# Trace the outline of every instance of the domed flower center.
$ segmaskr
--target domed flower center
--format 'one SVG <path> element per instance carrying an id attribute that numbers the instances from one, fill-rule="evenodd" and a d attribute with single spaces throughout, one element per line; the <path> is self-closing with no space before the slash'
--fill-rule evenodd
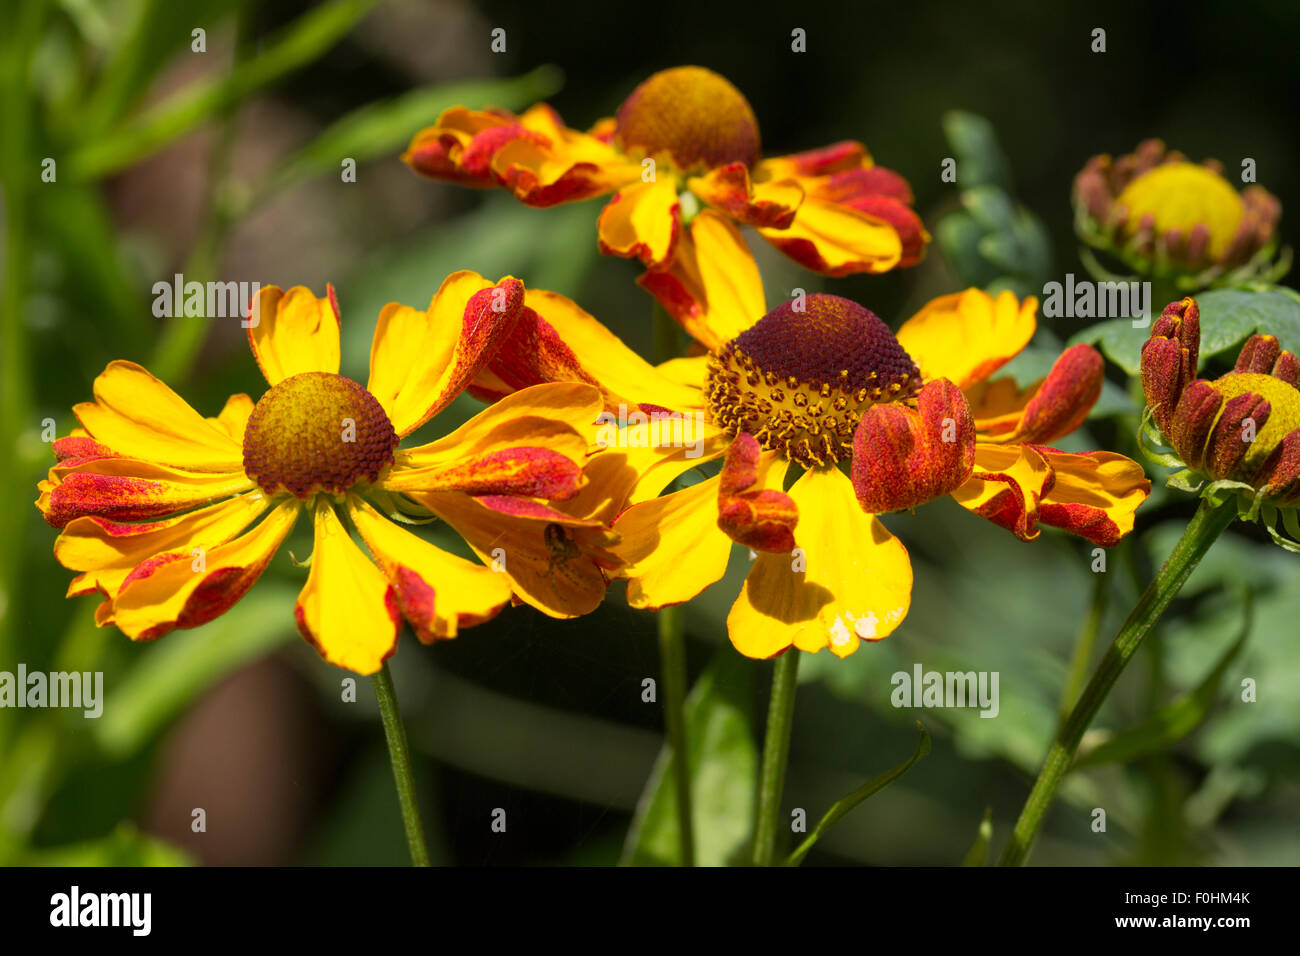
<path id="1" fill-rule="evenodd" d="M 629 154 L 651 156 L 667 153 L 672 163 L 684 173 L 697 173 L 738 161 L 750 166 L 759 158 L 760 142 L 756 117 L 744 96 L 725 78 L 705 68 L 690 66 L 660 71 L 642 82 L 623 103 L 618 112 L 615 139 L 616 145 Z"/>
<path id="2" fill-rule="evenodd" d="M 1149 214 L 1153 216 L 1157 235 L 1175 228 L 1187 236 L 1197 224 L 1204 224 L 1210 231 L 1209 252 L 1214 259 L 1220 257 L 1232 241 L 1243 216 L 1244 207 L 1240 196 L 1230 184 L 1210 168 L 1186 162 L 1172 162 L 1157 166 L 1133 180 L 1119 195 L 1116 203 L 1128 208 L 1130 223 L 1136 223 Z"/>
<path id="3" fill-rule="evenodd" d="M 1269 415 L 1262 427 L 1256 427 L 1253 435 L 1244 435 L 1242 440 L 1248 440 L 1250 445 L 1237 472 L 1241 480 L 1249 480 L 1264 463 L 1286 435 L 1300 426 L 1300 389 L 1270 374 L 1230 372 L 1212 383 L 1226 402 L 1244 393 L 1255 393 L 1268 401 L 1270 406 Z"/>
<path id="4" fill-rule="evenodd" d="M 268 495 L 286 492 L 304 500 L 317 493 L 342 494 L 358 483 L 373 483 L 392 462 L 399 439 L 385 411 L 375 397 L 362 386 L 342 375 L 320 372 L 306 372 L 288 378 L 268 390 L 255 407 L 247 423 L 243 445 L 244 470 Z"/>
<path id="5" fill-rule="evenodd" d="M 714 421 L 731 432 L 747 431 L 769 450 L 776 450 L 807 468 L 832 463 L 851 455 L 853 436 L 865 410 L 875 402 L 904 400 L 912 396 L 920 385 L 920 371 L 886 324 L 869 310 L 837 295 L 807 295 L 802 311 L 796 310 L 799 299 L 778 306 L 710 358 L 706 390 Z"/>

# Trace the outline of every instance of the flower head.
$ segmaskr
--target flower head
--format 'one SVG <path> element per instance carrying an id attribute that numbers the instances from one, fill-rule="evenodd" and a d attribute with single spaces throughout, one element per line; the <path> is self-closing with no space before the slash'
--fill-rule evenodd
<path id="1" fill-rule="evenodd" d="M 639 259 L 648 269 L 639 282 L 688 329 L 712 308 L 708 287 L 717 273 L 733 269 L 735 259 L 753 260 L 734 225 L 753 225 L 764 239 L 807 268 L 829 276 L 880 272 L 920 262 L 929 236 L 913 209 L 911 188 L 901 176 L 875 164 L 861 143 L 843 142 L 810 152 L 762 159 L 759 124 L 746 98 L 724 77 L 698 66 L 662 70 L 640 83 L 612 118 L 602 120 L 585 133 L 564 126 L 556 112 L 541 104 L 518 116 L 500 111 L 476 112 L 459 107 L 444 111 L 434 126 L 417 133 L 403 158 L 417 173 L 479 187 L 502 186 L 526 204 L 540 207 L 614 193 L 598 219 L 598 240 L 604 254 Z"/>
<path id="2" fill-rule="evenodd" d="M 1284 509 L 1289 531 L 1297 525 L 1295 510 L 1300 506 L 1300 361 L 1271 334 L 1254 334 L 1244 343 L 1233 370 L 1211 381 L 1197 377 L 1200 336 L 1199 308 L 1194 297 L 1170 303 L 1155 323 L 1141 354 L 1142 381 L 1150 416 L 1159 434 L 1177 455 L 1155 457 L 1184 470 L 1170 478 L 1171 485 L 1212 495 L 1229 490 L 1243 493 L 1243 518 L 1263 517 L 1280 544 L 1275 526 L 1278 508 Z"/>
<path id="3" fill-rule="evenodd" d="M 1200 286 L 1231 273 L 1233 281 L 1268 271 L 1282 206 L 1264 187 L 1252 184 L 1239 192 L 1224 178 L 1222 165 L 1212 159 L 1196 165 L 1177 152 L 1167 152 L 1164 143 L 1154 139 L 1143 142 L 1134 153 L 1113 160 L 1108 154 L 1092 157 L 1074 181 L 1076 221 L 1080 236 L 1090 244 L 1115 253 L 1138 272 L 1166 276 L 1193 276 Z"/>
<path id="4" fill-rule="evenodd" d="M 560 617 L 589 611 L 605 592 L 605 572 L 593 562 L 613 538 L 590 508 L 594 491 L 584 474 L 589 445 L 579 431 L 600 411 L 600 392 L 588 385 L 547 385 L 523 390 L 474 417 L 451 436 L 405 450 L 398 442 L 447 406 L 470 382 L 522 317 L 524 285 L 511 277 L 495 284 L 465 271 L 446 279 L 425 312 L 392 303 L 378 317 L 367 387 L 339 374 L 339 311 L 332 288 L 324 299 L 303 288 L 263 288 L 250 311 L 249 340 L 270 388 L 255 404 L 247 395 L 233 395 L 217 418 L 205 418 L 139 364 L 113 361 L 95 382 L 95 401 L 75 406 L 80 426 L 53 445 L 58 461 L 41 484 L 37 504 L 49 524 L 60 529 L 55 558 L 78 574 L 68 594 L 100 593 L 97 624 L 114 624 L 134 640 L 147 640 L 210 621 L 236 603 L 264 571 L 304 510 L 310 516 L 315 544 L 309 574 L 294 611 L 299 631 L 330 663 L 371 674 L 394 652 L 403 617 L 423 642 L 455 637 L 459 628 L 489 620 L 516 596 Z M 444 551 L 392 523 L 413 513 L 444 520 L 459 532 L 491 569 Z M 345 520 L 370 550 L 368 558 L 355 543 Z"/>
<path id="5" fill-rule="evenodd" d="M 864 641 L 883 639 L 903 621 L 910 603 L 912 573 L 907 551 L 878 517 L 947 495 L 1027 541 L 1038 537 L 1042 523 L 1061 527 L 1105 547 L 1132 530 L 1134 511 L 1150 491 L 1139 465 L 1110 452 L 1064 453 L 1050 444 L 1080 426 L 1101 389 L 1102 359 L 1090 346 L 1075 346 L 1064 353 L 1044 380 L 1025 389 L 993 374 L 1026 345 L 1034 330 L 1035 303 L 973 290 L 934 300 L 893 334 L 884 322 L 858 303 L 831 295 L 810 295 L 756 316 L 735 331 L 705 328 L 710 354 L 651 367 L 573 303 L 558 297 L 530 299 L 537 326 L 524 338 L 517 329 L 475 384 L 492 393 L 559 378 L 599 383 L 608 403 L 640 395 L 641 406 L 694 415 L 702 424 L 701 455 L 657 458 L 614 523 L 631 605 L 652 608 L 687 601 L 724 575 L 733 541 L 755 552 L 746 583 L 727 620 L 732 642 L 746 655 L 767 658 L 791 648 L 848 655 Z M 659 496 L 674 478 L 709 460 L 721 460 L 719 473 Z M 733 277 L 735 301 L 761 301 L 761 290 L 744 287 L 743 274 Z"/>

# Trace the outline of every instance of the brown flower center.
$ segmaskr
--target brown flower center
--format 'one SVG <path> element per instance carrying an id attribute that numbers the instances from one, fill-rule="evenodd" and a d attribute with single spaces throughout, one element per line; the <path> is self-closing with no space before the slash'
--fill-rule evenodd
<path id="1" fill-rule="evenodd" d="M 268 390 L 257 404 L 248 421 L 243 442 L 244 471 L 268 494 L 288 493 L 304 500 L 319 492 L 341 494 L 359 483 L 373 483 L 391 463 L 399 438 L 379 401 L 361 385 L 343 376 L 319 371 L 293 375 Z"/>
<path id="2" fill-rule="evenodd" d="M 615 141 L 619 148 L 632 155 L 652 157 L 666 153 L 673 164 L 684 173 L 697 173 L 738 161 L 750 166 L 759 158 L 760 144 L 757 120 L 748 102 L 736 87 L 720 75 L 700 67 L 689 66 L 670 69 L 656 73 L 641 83 L 624 102 L 618 111 Z"/>
<path id="3" fill-rule="evenodd" d="M 710 358 L 707 382 L 708 401 L 715 421 L 732 433 L 749 432 L 768 450 L 776 450 L 807 468 L 850 457 L 854 433 L 865 409 L 877 402 L 909 399 L 920 385 L 920 371 L 886 324 L 870 311 L 848 299 L 818 293 L 805 298 L 802 311 L 795 310 L 799 299 L 778 306 Z"/>

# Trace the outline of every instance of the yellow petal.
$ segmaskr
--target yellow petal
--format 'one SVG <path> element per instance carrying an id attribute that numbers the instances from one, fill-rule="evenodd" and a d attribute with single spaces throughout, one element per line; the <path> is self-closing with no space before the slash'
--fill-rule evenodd
<path id="1" fill-rule="evenodd" d="M 682 234 L 671 266 L 667 270 L 646 272 L 638 280 L 690 335 L 711 350 L 716 350 L 759 320 L 767 312 L 761 278 L 752 254 L 736 227 L 715 210 L 704 210 L 697 215 Z"/>
<path id="2" fill-rule="evenodd" d="M 141 366 L 131 362 L 113 361 L 94 381 L 95 402 L 78 404 L 73 411 L 93 439 L 122 456 L 158 462 L 197 471 L 232 471 L 242 469 L 242 448 L 225 428 L 204 418 L 176 393 Z"/>
<path id="3" fill-rule="evenodd" d="M 236 394 L 230 396 L 222 410 L 216 418 L 209 418 L 208 421 L 221 427 L 236 442 L 242 446 L 244 434 L 248 420 L 254 410 L 255 404 L 247 394 Z"/>
<path id="4" fill-rule="evenodd" d="M 327 287 L 327 298 L 319 298 L 304 286 L 293 287 L 287 293 L 275 286 L 263 287 L 254 301 L 249 321 L 248 336 L 255 357 L 268 383 L 273 386 L 294 375 L 306 372 L 338 373 L 340 364 L 340 331 L 338 306 L 332 286 Z"/>
<path id="5" fill-rule="evenodd" d="M 370 551 L 393 585 L 400 608 L 422 642 L 455 638 L 460 627 L 467 627 L 492 619 L 511 599 L 510 580 L 506 575 L 447 552 L 392 523 L 359 498 L 352 496 L 349 500 L 349 514 Z"/>
<path id="6" fill-rule="evenodd" d="M 1041 521 L 1084 537 L 1093 543 L 1107 547 L 1114 545 L 1134 528 L 1135 510 L 1149 497 L 1150 484 L 1140 464 L 1122 455 L 1106 451 L 1070 453 L 1038 449 L 1055 472 L 1055 483 L 1041 501 Z"/>
<path id="7" fill-rule="evenodd" d="M 1039 508 L 1044 496 L 1051 490 L 1055 477 L 1053 470 L 1039 451 L 1028 445 L 1000 445 L 976 442 L 975 472 L 968 481 L 950 495 L 962 506 L 1010 531 L 1022 540 L 1029 541 L 1038 537 Z"/>
<path id="8" fill-rule="evenodd" d="M 666 175 L 649 182 L 638 182 L 621 188 L 603 209 L 598 220 L 598 243 L 603 254 L 628 258 L 636 257 L 651 268 L 660 266 L 671 258 L 680 232 L 679 205 L 674 177 Z"/>
<path id="9" fill-rule="evenodd" d="M 855 651 L 862 640 L 874 641 L 886 637 L 902 622 L 910 606 L 912 572 L 907 551 L 876 517 L 860 511 L 850 480 L 835 468 L 808 470 L 788 491 L 798 507 L 797 548 L 792 555 L 761 553 L 752 565 L 741 594 L 728 617 L 728 632 L 737 650 L 750 657 L 769 658 L 793 646 L 812 653 L 826 646 L 841 658 Z"/>
<path id="10" fill-rule="evenodd" d="M 792 224 L 786 229 L 759 228 L 764 239 L 803 266 L 824 275 L 841 276 L 862 272 L 879 273 L 890 270 L 900 262 L 903 250 L 901 238 L 895 228 L 888 222 L 827 200 L 809 197 L 799 206 Z"/>
<path id="11" fill-rule="evenodd" d="M 112 604 L 113 622 L 134 640 L 151 640 L 177 628 L 196 627 L 215 618 L 235 604 L 258 579 L 293 526 L 300 509 L 298 500 L 287 500 L 278 506 L 252 530 L 201 555 L 185 549 L 155 556 L 136 567 L 122 586 Z"/>
<path id="12" fill-rule="evenodd" d="M 621 574 L 628 577 L 627 600 L 632 607 L 655 608 L 687 602 L 724 576 L 733 542 L 718 527 L 718 478 L 713 477 L 667 495 L 637 504 L 625 511 L 614 524 L 614 530 L 622 539 L 610 549 L 629 565 Z"/>
<path id="13" fill-rule="evenodd" d="M 1010 291 L 1001 292 L 996 300 L 981 290 L 973 288 L 964 292 L 937 297 L 901 326 L 897 336 L 899 342 L 918 364 L 926 380 L 942 377 L 965 389 L 989 377 L 1027 345 L 1035 332 L 1037 300 L 1032 296 L 1019 303 Z"/>
<path id="14" fill-rule="evenodd" d="M 315 513 L 315 541 L 310 573 L 297 601 L 295 613 L 299 631 L 329 663 L 366 675 L 377 672 L 385 660 L 395 652 L 401 625 L 401 616 L 395 594 L 384 575 L 353 542 L 324 495 L 318 496 Z"/>

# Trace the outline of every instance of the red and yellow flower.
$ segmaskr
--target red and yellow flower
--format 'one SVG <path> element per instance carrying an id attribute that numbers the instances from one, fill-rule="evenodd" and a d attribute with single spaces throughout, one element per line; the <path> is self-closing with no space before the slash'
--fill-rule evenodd
<path id="1" fill-rule="evenodd" d="M 1104 154 L 1092 157 L 1074 181 L 1076 224 L 1080 237 L 1093 246 L 1114 253 L 1138 272 L 1160 276 L 1189 276 L 1199 287 L 1229 275 L 1233 281 L 1270 274 L 1273 268 L 1269 260 L 1276 247 L 1276 228 L 1281 215 L 1280 201 L 1260 185 L 1252 184 L 1239 191 L 1223 177 L 1223 165 L 1212 159 L 1196 165 L 1155 138 L 1142 142 L 1134 152 L 1116 159 Z"/>
<path id="2" fill-rule="evenodd" d="M 428 177 L 481 187 L 504 187 L 525 204 L 542 207 L 614 193 L 598 219 L 599 245 L 605 254 L 639 259 L 648 269 L 639 281 L 690 331 L 714 310 L 708 288 L 740 260 L 753 261 L 735 224 L 754 226 L 764 239 L 807 268 L 829 276 L 879 272 L 920 262 L 929 236 L 913 209 L 911 188 L 900 175 L 875 164 L 862 143 L 848 141 L 808 152 L 762 159 L 758 121 L 745 98 L 725 77 L 690 65 L 657 72 L 637 87 L 612 118 L 601 120 L 586 133 L 565 127 L 556 112 L 542 103 L 517 116 L 503 111 L 474 111 L 459 106 L 445 111 L 433 126 L 417 133 L 403 158 L 414 170 Z"/>
<path id="3" fill-rule="evenodd" d="M 490 620 L 514 597 L 558 617 L 585 613 L 601 601 L 607 584 L 602 560 L 614 567 L 600 483 L 584 475 L 590 444 L 582 432 L 601 409 L 600 393 L 588 384 L 552 384 L 520 390 L 441 439 L 405 450 L 398 442 L 451 404 L 515 328 L 525 308 L 523 283 L 508 277 L 495 285 L 470 271 L 448 276 L 425 312 L 392 303 L 381 312 L 372 344 L 367 387 L 340 375 L 340 315 L 332 287 L 323 299 L 304 288 L 262 288 L 250 311 L 249 341 L 270 389 L 255 403 L 246 395 L 233 395 L 217 417 L 206 418 L 139 364 L 113 361 L 95 381 L 93 401 L 74 407 L 80 426 L 54 444 L 57 458 L 36 502 L 49 524 L 62 530 L 53 548 L 60 563 L 78 573 L 67 593 L 102 595 L 95 622 L 115 625 L 135 641 L 210 622 L 238 601 L 265 570 L 304 510 L 311 516 L 315 541 L 309 574 L 294 609 L 298 629 L 329 663 L 371 674 L 395 651 L 403 617 L 423 642 L 455 637 L 459 628 Z M 451 554 L 388 520 L 416 508 L 451 525 L 490 568 Z M 345 519 L 370 552 L 367 558 L 344 524 Z"/>
<path id="4" fill-rule="evenodd" d="M 1169 479 L 1172 486 L 1212 493 L 1220 490 L 1246 493 L 1244 516 L 1253 519 L 1261 516 L 1278 543 L 1296 551 L 1300 546 L 1279 537 L 1276 530 L 1278 509 L 1291 537 L 1300 539 L 1300 363 L 1272 334 L 1253 334 L 1244 344 L 1233 369 L 1212 381 L 1198 377 L 1200 334 L 1199 308 L 1193 297 L 1170 303 L 1154 324 L 1141 356 L 1141 376 L 1150 416 L 1165 441 L 1177 454 L 1165 463 L 1184 469 Z"/>
<path id="5" fill-rule="evenodd" d="M 570 380 L 599 384 L 609 407 L 637 395 L 643 412 L 684 414 L 696 422 L 699 456 L 677 452 L 648 467 L 614 526 L 630 604 L 651 609 L 687 601 L 723 576 L 734 540 L 758 553 L 728 620 L 731 640 L 746 655 L 765 659 L 791 648 L 814 652 L 826 646 L 841 657 L 892 632 L 907 615 L 913 578 L 907 552 L 877 516 L 917 506 L 945 494 L 1027 541 L 1037 537 L 1043 524 L 1058 526 L 1107 547 L 1131 530 L 1135 510 L 1150 492 L 1140 465 L 1114 452 L 1065 453 L 1050 445 L 1082 424 L 1102 386 L 1103 359 L 1087 345 L 1068 348 L 1045 379 L 1026 389 L 993 374 L 1025 346 L 1034 332 L 1036 303 L 972 290 L 934 300 L 894 333 L 868 309 L 840 297 L 814 294 L 764 313 L 761 288 L 738 288 L 734 301 L 759 303 L 748 319 L 728 315 L 727 334 L 706 328 L 709 354 L 650 366 L 572 302 L 552 294 L 528 300 L 536 319 L 530 328 L 517 327 L 473 387 L 488 398 L 543 381 Z M 671 481 L 701 463 L 722 458 L 719 474 L 655 498 Z"/>

